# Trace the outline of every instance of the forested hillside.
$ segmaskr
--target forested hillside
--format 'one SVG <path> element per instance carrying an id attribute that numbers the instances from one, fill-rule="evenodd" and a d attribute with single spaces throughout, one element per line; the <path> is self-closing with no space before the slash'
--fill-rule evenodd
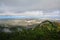
<path id="1" fill-rule="evenodd" d="M 10 27 L 4 27 L 4 25 L 0 25 L 0 40 L 60 40 L 60 30 L 59 26 L 60 28 L 59 23 L 55 22 L 52 22 L 48 20 L 46 20 L 42 22 L 34 27 L 30 28 L 28 28 L 28 29 L 22 26 L 18 26 L 12 27 L 14 26 Z"/>

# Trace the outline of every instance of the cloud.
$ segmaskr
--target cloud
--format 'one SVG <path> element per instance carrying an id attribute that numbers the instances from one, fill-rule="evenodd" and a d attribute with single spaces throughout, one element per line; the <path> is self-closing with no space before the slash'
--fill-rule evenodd
<path id="1" fill-rule="evenodd" d="M 18 14 L 13 12 L 5 11 L 4 13 L 0 13 L 0 18 L 22 18 L 20 17 L 25 18 L 36 18 L 49 19 L 60 19 L 60 11 L 58 11 L 46 12 L 44 14 L 44 11 L 27 11 L 19 13 Z"/>
<path id="2" fill-rule="evenodd" d="M 1 14 L 0 15 L 8 15 L 19 16 L 38 16 L 40 13 L 40 17 L 42 15 L 42 11 L 28 11 L 20 13 L 17 14 L 17 13 L 7 11 Z"/>
<path id="3" fill-rule="evenodd" d="M 50 12 L 38 11 L 27 11 L 23 12 L 19 13 L 21 12 L 17 13 L 8 11 L 3 12 L 5 13 L 0 13 L 0 15 L 8 15 L 19 16 L 44 16 L 42 17 L 47 16 L 59 16 L 60 15 L 60 11 L 54 11 Z"/>
<path id="4" fill-rule="evenodd" d="M 54 9 L 60 9 L 60 0 L 0 0 L 0 6 L 4 5 L 4 7 L 6 7 L 11 8 L 9 9 L 14 11 L 15 10 L 25 11 L 30 10 L 37 10 L 41 9 L 41 10 Z"/>
<path id="5" fill-rule="evenodd" d="M 0 15 L 13 15 L 13 16 L 18 16 L 19 15 L 19 16 L 37 16 L 38 17 L 39 16 L 39 17 L 59 17 L 60 13 L 59 11 L 55 11 L 56 9 L 60 9 L 60 0 L 0 0 Z M 48 10 L 44 12 L 43 10 Z M 52 11 L 49 11 L 49 10 L 52 10 Z M 42 11 L 41 11 L 42 10 Z M 53 10 L 54 10 L 54 11 Z"/>

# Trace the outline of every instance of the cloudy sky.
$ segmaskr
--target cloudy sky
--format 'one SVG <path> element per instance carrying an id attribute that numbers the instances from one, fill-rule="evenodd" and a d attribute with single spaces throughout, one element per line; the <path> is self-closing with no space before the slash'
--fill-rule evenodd
<path id="1" fill-rule="evenodd" d="M 15 16 L 18 16 L 19 15 L 19 16 L 42 16 L 42 17 L 44 16 L 44 17 L 50 17 L 50 16 L 53 16 L 53 17 L 59 17 L 60 14 L 60 0 L 0 0 L 0 16 L 2 15 L 13 15 L 13 16 L 15 15 Z M 1 18 L 1 17 L 0 17 Z"/>

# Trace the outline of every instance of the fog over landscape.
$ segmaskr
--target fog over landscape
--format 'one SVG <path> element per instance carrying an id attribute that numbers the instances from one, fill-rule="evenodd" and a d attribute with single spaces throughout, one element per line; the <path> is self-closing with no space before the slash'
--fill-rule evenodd
<path id="1" fill-rule="evenodd" d="M 35 24 L 39 23 L 43 20 L 60 20 L 60 0 L 0 0 L 0 24 L 9 24 L 13 25 L 11 24 L 15 25 L 13 24 L 17 25 L 15 24 L 20 25 L 20 24 L 23 25 L 29 25 L 27 24 L 31 25 L 29 24 Z M 9 20 L 12 19 L 14 20 Z"/>
<path id="2" fill-rule="evenodd" d="M 60 40 L 60 0 L 0 0 L 0 40 Z"/>

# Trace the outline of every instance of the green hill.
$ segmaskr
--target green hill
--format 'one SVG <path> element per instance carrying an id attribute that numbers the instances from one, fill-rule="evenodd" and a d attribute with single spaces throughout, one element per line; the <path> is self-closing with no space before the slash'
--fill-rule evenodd
<path id="1" fill-rule="evenodd" d="M 46 20 L 42 22 L 35 27 L 35 29 L 41 28 L 39 29 L 43 28 L 47 28 L 49 30 L 56 30 L 57 29 L 57 25 L 55 23 L 48 20 Z"/>
<path id="2" fill-rule="evenodd" d="M 28 29 L 21 26 L 17 26 L 9 28 L 8 26 L 7 30 L 8 29 L 12 31 L 13 31 L 15 32 L 8 33 L 6 32 L 0 32 L 0 40 L 60 40 L 60 30 L 58 28 L 59 26 L 55 23 L 57 22 L 52 22 L 48 20 L 46 20 L 44 21 L 37 25 L 36 24 L 34 28 L 32 25 L 32 28 Z M 1 31 L 2 31 L 2 29 L 6 28 L 6 27 L 0 25 L 0 27 Z M 18 29 L 21 30 L 23 31 L 18 31 Z M 58 30 L 59 30 L 59 31 L 58 32 Z"/>

